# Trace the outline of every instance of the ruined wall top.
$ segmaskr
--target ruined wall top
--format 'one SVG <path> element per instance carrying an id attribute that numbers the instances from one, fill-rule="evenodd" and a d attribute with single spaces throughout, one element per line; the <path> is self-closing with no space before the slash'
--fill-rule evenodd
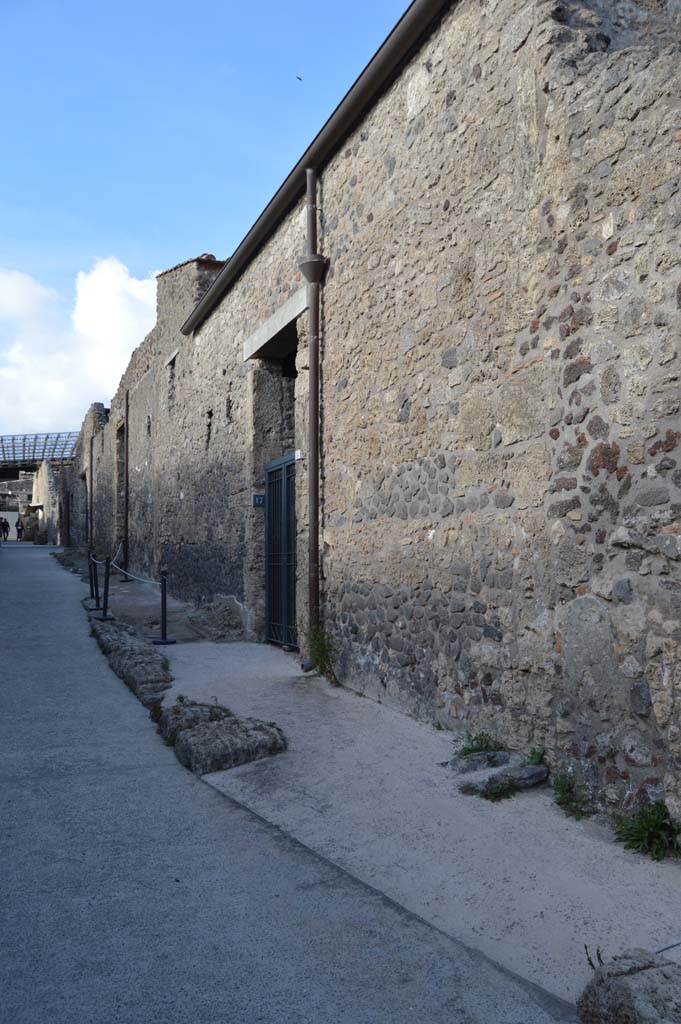
<path id="1" fill-rule="evenodd" d="M 112 408 L 119 408 L 126 391 L 135 387 L 148 371 L 156 358 L 168 359 L 184 340 L 179 328 L 186 317 L 208 288 L 224 265 L 225 261 L 218 260 L 210 254 L 204 254 L 176 265 L 157 275 L 157 317 L 155 326 L 132 354 L 112 402 Z"/>

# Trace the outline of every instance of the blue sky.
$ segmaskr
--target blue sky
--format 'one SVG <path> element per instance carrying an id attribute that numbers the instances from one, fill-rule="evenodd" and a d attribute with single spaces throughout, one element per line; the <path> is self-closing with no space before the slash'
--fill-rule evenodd
<path id="1" fill-rule="evenodd" d="M 148 330 L 150 274 L 206 250 L 222 257 L 229 255 L 408 4 L 406 0 L 320 4 L 307 0 L 253 3 L 191 4 L 174 0 L 93 4 L 72 0 L 4 0 L 0 46 L 0 85 L 3 97 L 3 159 L 0 163 L 0 431 L 46 429 L 34 420 L 45 419 L 37 403 L 11 405 L 11 389 L 37 375 L 38 362 L 27 357 L 32 337 L 43 356 L 54 355 L 54 373 L 79 330 L 81 348 L 103 344 L 96 331 L 88 341 L 78 309 L 83 288 L 90 308 L 108 300 L 100 289 L 112 287 L 124 298 L 127 329 L 142 302 L 141 327 Z M 73 394 L 49 415 L 75 418 L 78 406 Z M 120 344 L 119 360 L 140 340 L 127 337 Z M 75 427 L 56 419 L 53 426 Z M 109 400 L 98 393 L 86 399 Z M 108 272 L 96 274 L 103 261 Z M 70 391 L 64 380 L 62 398 Z"/>
<path id="2" fill-rule="evenodd" d="M 225 257 L 235 246 L 407 5 L 406 0 L 348 0 L 334 5 L 303 0 L 253 3 L 122 2 L 97 4 L 59 0 L 25 3 L 9 0 L 3 4 L 0 86 L 11 102 L 3 105 L 3 139 L 6 158 L 0 167 L 0 264 L 22 270 L 59 289 L 73 287 L 74 274 L 96 258 L 115 254 L 138 276 L 207 250 Z"/>

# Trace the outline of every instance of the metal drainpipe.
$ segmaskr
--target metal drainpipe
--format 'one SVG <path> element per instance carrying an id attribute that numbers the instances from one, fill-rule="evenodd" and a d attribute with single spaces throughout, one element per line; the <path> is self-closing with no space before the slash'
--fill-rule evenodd
<path id="1" fill-rule="evenodd" d="M 308 452 L 308 590 L 309 622 L 310 628 L 318 628 L 320 621 L 319 547 L 319 370 L 320 290 L 326 262 L 317 251 L 317 208 L 316 204 L 317 176 L 315 169 L 309 167 L 306 171 L 307 226 L 306 253 L 299 267 L 308 283 L 309 365 Z"/>

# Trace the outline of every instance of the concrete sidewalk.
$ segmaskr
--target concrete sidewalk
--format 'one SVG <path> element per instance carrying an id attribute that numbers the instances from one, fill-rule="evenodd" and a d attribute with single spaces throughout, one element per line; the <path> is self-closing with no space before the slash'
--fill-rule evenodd
<path id="1" fill-rule="evenodd" d="M 182 768 L 157 734 L 145 709 L 110 670 L 89 632 L 81 602 L 86 587 L 56 564 L 45 548 L 16 544 L 0 550 L 0 820 L 0 921 L 2 1020 L 12 1024 L 281 1024 L 415 1024 L 546 1024 L 567 1018 L 560 1006 L 542 993 L 504 973 L 206 785 Z"/>
<path id="2" fill-rule="evenodd" d="M 204 777 L 206 781 L 429 922 L 560 997 L 574 1001 L 590 976 L 583 947 L 601 947 L 607 956 L 635 946 L 657 949 L 681 937 L 681 864 L 657 863 L 616 846 L 607 826 L 567 819 L 554 804 L 549 790 L 531 791 L 497 805 L 458 793 L 456 779 L 445 763 L 452 754 L 451 736 L 348 691 L 333 688 L 317 677 L 302 677 L 295 657 L 263 645 L 197 643 L 166 648 L 176 680 L 165 701 L 180 693 L 200 700 L 215 697 L 237 713 L 275 720 L 285 731 L 291 746 L 286 754 Z"/>

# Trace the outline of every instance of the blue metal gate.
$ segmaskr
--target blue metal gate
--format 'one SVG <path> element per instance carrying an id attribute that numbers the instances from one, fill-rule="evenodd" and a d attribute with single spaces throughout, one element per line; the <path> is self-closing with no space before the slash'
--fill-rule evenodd
<path id="1" fill-rule="evenodd" d="M 269 464 L 266 468 L 266 576 L 267 598 L 267 638 L 271 643 L 298 647 L 296 621 L 296 530 L 295 507 L 295 456 L 290 454 Z"/>

